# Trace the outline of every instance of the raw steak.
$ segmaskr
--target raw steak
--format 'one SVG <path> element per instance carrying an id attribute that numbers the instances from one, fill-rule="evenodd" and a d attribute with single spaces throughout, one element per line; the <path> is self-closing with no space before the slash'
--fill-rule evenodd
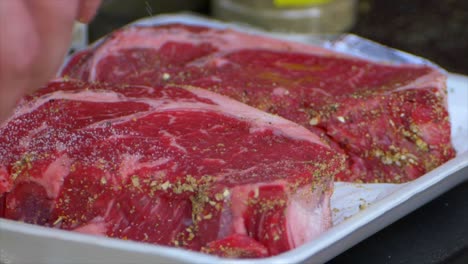
<path id="1" fill-rule="evenodd" d="M 329 201 L 332 191 L 333 177 L 343 171 L 344 157 L 335 152 L 307 129 L 277 116 L 273 116 L 228 98 L 203 89 L 170 87 L 156 88 L 145 86 L 91 84 L 75 81 L 56 81 L 22 101 L 11 118 L 0 129 L 0 198 L 4 204 L 0 213 L 3 217 L 46 226 L 81 232 L 180 247 L 231 257 L 260 257 L 278 254 L 301 245 L 322 233 L 332 224 Z"/>
<path id="2" fill-rule="evenodd" d="M 392 65 L 367 61 L 315 47 L 232 31 L 174 24 L 154 27 L 132 26 L 116 32 L 91 49 L 76 56 L 65 69 L 63 74 L 75 78 L 96 81 L 150 85 L 167 83 L 202 87 L 230 97 L 265 111 L 282 116 L 308 128 L 330 144 L 337 151 L 347 154 L 348 174 L 342 174 L 337 180 L 371 182 L 405 182 L 416 178 L 447 161 L 455 155 L 450 139 L 450 128 L 446 100 L 445 76 L 432 67 L 412 65 Z"/>

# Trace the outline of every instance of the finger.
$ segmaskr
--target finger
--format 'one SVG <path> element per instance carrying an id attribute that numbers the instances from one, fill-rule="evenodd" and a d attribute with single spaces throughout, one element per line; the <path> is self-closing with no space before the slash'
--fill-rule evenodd
<path id="1" fill-rule="evenodd" d="M 39 37 L 33 26 L 34 22 L 30 16 L 28 9 L 24 1 L 0 1 L 0 31 L 2 36 L 0 38 L 0 123 L 2 123 L 10 113 L 18 100 L 25 92 L 29 86 L 29 81 L 28 74 L 38 57 L 39 51 Z"/>
<path id="2" fill-rule="evenodd" d="M 83 23 L 89 23 L 94 17 L 100 5 L 101 1 L 102 0 L 81 0 L 78 13 L 77 20 Z"/>
<path id="3" fill-rule="evenodd" d="M 55 76 L 67 52 L 71 42 L 73 24 L 78 13 L 79 4 L 79 0 L 66 1 L 60 0 L 48 0 L 46 1 L 26 1 L 30 15 L 35 18 L 34 22 L 34 26 L 39 38 L 39 47 L 40 51 L 32 68 L 30 74 L 30 84 L 29 91 L 35 90 L 43 85 L 49 80 Z"/>

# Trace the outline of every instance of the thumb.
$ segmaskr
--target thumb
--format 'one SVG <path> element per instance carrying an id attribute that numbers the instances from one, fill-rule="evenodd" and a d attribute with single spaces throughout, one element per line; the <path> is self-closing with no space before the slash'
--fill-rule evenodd
<path id="1" fill-rule="evenodd" d="M 80 2 L 78 11 L 77 16 L 77 20 L 83 23 L 89 23 L 94 17 L 101 2 L 101 0 L 81 0 Z"/>

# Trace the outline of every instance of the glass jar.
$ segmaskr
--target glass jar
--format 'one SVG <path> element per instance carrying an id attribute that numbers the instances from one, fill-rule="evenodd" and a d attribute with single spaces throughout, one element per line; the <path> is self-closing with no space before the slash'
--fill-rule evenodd
<path id="1" fill-rule="evenodd" d="M 212 7 L 213 15 L 219 19 L 244 23 L 272 31 L 281 32 L 306 33 L 340 33 L 348 30 L 354 24 L 356 11 L 357 0 L 212 0 Z"/>

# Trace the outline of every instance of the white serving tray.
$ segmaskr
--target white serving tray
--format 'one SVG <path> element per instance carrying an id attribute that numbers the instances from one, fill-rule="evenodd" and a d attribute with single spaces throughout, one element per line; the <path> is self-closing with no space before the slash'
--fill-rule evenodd
<path id="1" fill-rule="evenodd" d="M 452 124 L 452 140 L 458 155 L 453 159 L 416 180 L 403 184 L 361 184 L 335 183 L 335 191 L 332 197 L 332 207 L 336 209 L 333 216 L 334 226 L 318 238 L 300 247 L 277 256 L 261 259 L 226 259 L 181 249 L 154 245 L 137 242 L 88 235 L 0 219 L 0 264 L 77 264 L 92 264 L 96 263 L 109 264 L 132 263 L 136 264 L 167 263 L 296 263 L 303 262 L 322 263 L 337 255 L 455 186 L 468 178 L 468 77 L 455 74 L 448 74 L 448 96 L 450 117 Z M 374 60 L 431 64 L 430 62 L 412 55 L 385 47 L 353 35 L 334 36 L 286 35 L 272 35 L 277 37 L 319 45 Z M 140 24 L 159 24 L 177 22 L 217 27 L 231 27 L 246 31 L 270 35 L 247 27 L 222 23 L 196 16 L 183 14 L 152 17 L 136 22 Z M 365 209 L 359 209 L 364 202 Z"/>

